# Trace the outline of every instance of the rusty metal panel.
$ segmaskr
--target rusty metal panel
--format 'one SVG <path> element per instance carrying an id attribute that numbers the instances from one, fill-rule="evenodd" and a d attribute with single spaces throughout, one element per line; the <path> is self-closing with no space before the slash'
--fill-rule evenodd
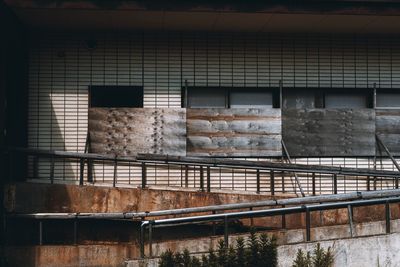
<path id="1" fill-rule="evenodd" d="M 135 155 L 139 153 L 151 153 L 175 155 L 186 155 L 186 127 L 185 123 L 186 117 L 186 113 L 185 109 L 177 108 L 89 108 L 89 129 L 91 144 L 91 151 L 97 153 L 124 155 Z"/>
<path id="2" fill-rule="evenodd" d="M 291 156 L 371 156 L 375 154 L 375 110 L 370 109 L 288 109 L 283 111 L 282 120 L 282 134 L 288 150 Z"/>
<path id="3" fill-rule="evenodd" d="M 281 143 L 281 110 L 270 108 L 265 109 L 245 108 L 234 108 L 230 109 L 214 108 L 205 109 L 200 108 L 196 109 L 187 109 L 187 156 L 278 156 L 282 154 Z"/>
<path id="4" fill-rule="evenodd" d="M 376 109 L 376 132 L 382 141 L 388 148 L 390 152 L 394 155 L 400 155 L 400 109 Z M 382 150 L 383 155 L 387 156 L 383 150 Z"/>

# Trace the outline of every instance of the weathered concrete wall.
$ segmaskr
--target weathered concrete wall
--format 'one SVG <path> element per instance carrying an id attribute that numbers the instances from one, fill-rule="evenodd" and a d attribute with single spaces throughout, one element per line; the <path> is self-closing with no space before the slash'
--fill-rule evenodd
<path id="1" fill-rule="evenodd" d="M 388 235 L 364 237 L 349 239 L 343 239 L 320 242 L 322 248 L 333 247 L 335 260 L 334 261 L 333 267 L 349 267 L 382 266 L 392 267 L 396 266 L 400 266 L 400 255 L 398 252 L 400 248 L 400 233 L 395 233 Z M 278 247 L 278 253 L 279 267 L 284 267 L 291 266 L 296 255 L 297 250 L 300 249 L 308 251 L 312 251 L 316 245 L 316 242 L 312 242 L 308 243 L 302 243 L 294 245 L 286 245 Z"/>
<path id="2" fill-rule="evenodd" d="M 396 219 L 392 224 L 392 231 L 397 234 L 385 235 L 385 223 L 382 221 L 370 223 L 355 224 L 354 235 L 363 237 L 350 239 L 349 225 L 312 228 L 312 240 L 318 239 L 323 247 L 333 246 L 335 254 L 335 266 L 361 266 L 361 262 L 369 266 L 375 266 L 379 255 L 381 266 L 399 266 L 394 264 L 399 260 L 396 252 L 400 247 L 400 222 Z M 139 265 L 139 261 L 130 259 L 139 258 L 139 249 L 138 245 L 110 243 L 99 245 L 86 245 L 68 246 L 64 245 L 52 246 L 11 246 L 6 249 L 6 256 L 10 266 L 41 266 L 45 267 L 52 266 L 66 267 L 71 266 L 124 266 L 124 260 L 128 266 L 157 266 L 157 259 L 145 262 L 148 265 Z M 311 250 L 316 242 L 304 243 L 305 233 L 303 229 L 298 230 L 278 231 L 265 232 L 269 235 L 275 235 L 278 239 L 278 258 L 282 267 L 290 266 L 298 248 Z M 153 243 L 153 253 L 157 256 L 168 249 L 175 251 L 183 251 L 186 247 L 193 253 L 199 255 L 207 252 L 210 247 L 216 249 L 219 240 L 224 237 L 218 236 L 157 242 Z M 233 243 L 240 236 L 247 238 L 248 234 L 230 235 L 229 243 Z M 391 262 L 393 265 L 384 265 L 385 262 Z M 146 245 L 146 254 L 149 249 Z"/>
<path id="3" fill-rule="evenodd" d="M 115 212 L 138 211 L 148 211 L 200 206 L 231 203 L 237 203 L 264 200 L 272 198 L 266 194 L 244 193 L 209 193 L 194 191 L 186 191 L 154 189 L 122 188 L 117 188 L 90 186 L 81 186 L 53 184 L 16 183 L 5 186 L 5 206 L 8 212 L 17 212 L 21 213 L 38 212 Z"/>
<path id="4" fill-rule="evenodd" d="M 25 267 L 34 266 L 47 267 L 52 267 L 93 266 L 99 267 L 112 266 L 124 266 L 124 259 L 128 259 L 134 257 L 138 257 L 138 250 L 136 246 L 119 244 L 120 245 L 91 245 L 69 246 L 40 246 L 8 247 L 6 250 L 6 262 L 9 266 L 18 267 L 18 266 Z"/>
<path id="5" fill-rule="evenodd" d="M 400 226 L 399 221 L 392 221 L 392 231 L 397 233 L 386 235 L 382 235 L 385 231 L 385 226 L 384 222 L 379 222 L 356 224 L 354 230 L 355 238 L 351 238 L 348 226 L 340 226 L 320 227 L 312 229 L 312 239 L 317 239 L 321 246 L 325 248 L 332 247 L 335 257 L 334 267 L 374 266 L 399 266 L 400 257 L 397 252 L 400 248 Z M 303 230 L 292 230 L 284 232 L 268 232 L 269 235 L 275 234 L 278 239 L 278 259 L 280 267 L 284 267 L 291 266 L 299 248 L 308 251 L 312 251 L 318 241 L 304 243 L 305 237 Z M 207 252 L 210 246 L 216 249 L 219 238 L 205 238 L 193 240 L 182 240 L 173 243 L 169 242 L 155 244 L 153 251 L 154 255 L 159 255 L 168 248 L 177 251 L 181 251 L 187 247 L 193 254 L 200 255 Z M 157 266 L 158 258 L 147 260 L 146 261 L 132 260 L 127 262 L 127 267 L 153 267 Z M 236 235 L 230 237 L 230 242 L 233 242 L 240 236 L 246 237 L 246 235 Z M 378 259 L 380 264 L 378 265 Z"/>
<path id="6" fill-rule="evenodd" d="M 248 202 L 270 199 L 273 197 L 267 194 L 245 193 L 210 193 L 194 191 L 182 191 L 162 189 L 117 188 L 90 186 L 61 185 L 57 184 L 52 185 L 48 184 L 18 183 L 6 186 L 5 201 L 5 207 L 8 212 L 24 213 L 39 212 L 116 212 L 139 211 L 150 211 L 221 204 Z M 311 216 L 313 226 L 345 224 L 348 222 L 348 216 L 347 209 L 339 209 L 320 212 L 313 212 Z M 384 205 L 354 208 L 353 217 L 354 222 L 362 222 L 384 220 Z M 253 219 L 254 224 L 264 227 L 279 228 L 283 225 L 281 215 L 269 218 Z M 291 229 L 305 227 L 305 221 L 304 214 L 286 215 L 286 228 Z M 400 204 L 391 204 L 391 215 L 393 219 L 400 218 Z M 284 198 L 289 196 L 274 196 L 274 198 Z M 248 223 L 250 220 L 242 220 Z"/>

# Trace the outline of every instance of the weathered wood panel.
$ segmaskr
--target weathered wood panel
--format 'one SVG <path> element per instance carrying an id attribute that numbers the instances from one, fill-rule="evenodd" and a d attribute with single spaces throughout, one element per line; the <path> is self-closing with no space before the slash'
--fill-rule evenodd
<path id="1" fill-rule="evenodd" d="M 393 155 L 400 155 L 400 109 L 376 109 L 376 132 L 382 141 Z M 386 155 L 382 147 L 382 152 L 386 157 Z"/>
<path id="2" fill-rule="evenodd" d="M 351 109 L 289 109 L 283 111 L 282 122 L 282 134 L 290 156 L 372 156 L 375 152 L 375 111 L 371 109 L 361 109 L 357 110 Z"/>
<path id="3" fill-rule="evenodd" d="M 138 153 L 151 153 L 175 155 L 186 155 L 186 127 L 185 123 L 186 117 L 186 109 L 173 108 L 89 108 L 89 128 L 92 152 L 101 153 L 123 155 L 135 155 Z"/>
<path id="4" fill-rule="evenodd" d="M 250 109 L 242 108 L 222 109 L 216 108 L 204 109 L 201 108 L 197 109 L 187 109 L 187 156 L 278 156 L 282 154 L 281 143 L 281 113 L 280 109 Z"/>

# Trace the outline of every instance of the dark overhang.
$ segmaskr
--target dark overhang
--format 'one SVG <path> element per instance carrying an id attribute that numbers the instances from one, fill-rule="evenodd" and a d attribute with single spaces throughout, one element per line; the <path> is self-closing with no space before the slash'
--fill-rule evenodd
<path id="1" fill-rule="evenodd" d="M 86 1 L 55 1 L 5 0 L 25 25 L 31 29 L 70 30 L 147 30 L 214 31 L 265 32 L 311 32 L 368 33 L 400 33 L 400 0 L 339 0 L 289 1 L 285 0 L 263 1 L 173 1 Z"/>

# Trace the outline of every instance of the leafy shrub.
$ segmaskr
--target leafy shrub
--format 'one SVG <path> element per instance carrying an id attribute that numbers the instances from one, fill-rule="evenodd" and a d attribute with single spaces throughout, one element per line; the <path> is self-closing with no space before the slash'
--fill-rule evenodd
<path id="1" fill-rule="evenodd" d="M 275 237 L 270 238 L 266 235 L 258 236 L 252 231 L 247 241 L 240 237 L 236 241 L 236 245 L 232 245 L 227 248 L 223 240 L 220 240 L 216 251 L 210 249 L 207 255 L 202 255 L 201 260 L 196 257 L 191 257 L 189 251 L 185 250 L 181 253 L 174 253 L 168 250 L 162 254 L 159 263 L 160 267 L 277 267 L 277 245 Z"/>

